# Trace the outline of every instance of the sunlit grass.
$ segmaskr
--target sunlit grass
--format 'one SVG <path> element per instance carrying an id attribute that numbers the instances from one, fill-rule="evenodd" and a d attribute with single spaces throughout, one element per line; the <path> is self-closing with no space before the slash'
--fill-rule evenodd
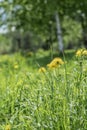
<path id="1" fill-rule="evenodd" d="M 0 130 L 4 130 L 8 128 L 8 130 L 86 130 L 87 128 L 87 95 L 86 97 L 87 91 L 87 79 L 86 81 L 87 75 L 87 62 L 86 57 L 78 58 L 76 56 L 75 51 L 71 52 L 72 53 L 65 52 L 65 56 L 61 56 L 56 54 L 52 55 L 54 56 L 53 58 L 57 57 L 61 59 L 63 64 L 54 67 L 49 69 L 46 64 L 53 63 L 54 63 L 52 59 L 50 58 L 50 54 L 51 53 L 40 50 L 35 54 L 31 53 L 33 55 L 21 55 L 20 53 L 16 53 L 12 55 L 6 55 L 0 56 L 0 81 L 1 79 L 0 86 Z"/>

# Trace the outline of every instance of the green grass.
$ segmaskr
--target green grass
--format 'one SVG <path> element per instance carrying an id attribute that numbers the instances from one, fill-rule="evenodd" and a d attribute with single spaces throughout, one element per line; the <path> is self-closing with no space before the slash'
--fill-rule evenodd
<path id="1" fill-rule="evenodd" d="M 68 52 L 70 51 L 65 52 L 64 56 L 57 54 L 58 53 L 53 54 L 53 57 L 61 57 L 65 63 L 58 68 L 51 70 L 47 69 L 46 65 L 47 65 L 51 60 L 50 52 L 38 51 L 37 53 L 32 55 L 33 56 L 25 55 L 21 55 L 20 53 L 16 53 L 12 55 L 1 55 L 0 58 L 0 130 L 4 130 L 6 125 L 9 124 L 11 125 L 11 130 L 87 130 L 87 79 L 86 81 L 87 75 L 87 60 L 85 59 L 77 59 L 75 56 L 75 51 Z M 39 74 L 38 69 L 42 66 L 46 67 L 47 72 L 43 73 L 40 73 Z M 15 65 L 17 65 L 16 68 L 15 67 L 14 69 Z"/>

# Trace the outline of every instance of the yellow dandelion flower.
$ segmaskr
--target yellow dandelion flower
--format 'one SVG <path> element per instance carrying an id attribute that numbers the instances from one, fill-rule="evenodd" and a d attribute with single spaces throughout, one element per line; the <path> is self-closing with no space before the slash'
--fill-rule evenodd
<path id="1" fill-rule="evenodd" d="M 87 50 L 84 50 L 82 53 L 82 55 L 87 55 Z"/>
<path id="2" fill-rule="evenodd" d="M 83 51 L 83 49 L 79 49 L 78 51 L 77 49 L 76 56 L 81 56 Z"/>
<path id="3" fill-rule="evenodd" d="M 47 64 L 48 68 L 55 68 L 59 66 L 61 66 L 55 63 L 49 63 L 51 64 Z"/>
<path id="4" fill-rule="evenodd" d="M 87 50 L 85 49 L 81 49 L 77 51 L 76 54 L 77 57 L 84 56 L 86 56 L 87 54 Z"/>
<path id="5" fill-rule="evenodd" d="M 44 67 L 40 67 L 42 68 L 39 68 L 39 72 L 46 72 L 46 69 Z"/>
<path id="6" fill-rule="evenodd" d="M 61 58 L 57 57 L 59 58 L 54 58 L 51 63 L 62 64 L 64 63 Z"/>
<path id="7" fill-rule="evenodd" d="M 5 128 L 5 130 L 11 130 L 11 125 L 6 125 Z"/>
<path id="8" fill-rule="evenodd" d="M 54 68 L 58 67 L 63 64 L 64 64 L 64 63 L 61 58 L 57 57 L 59 58 L 55 58 L 48 64 L 46 65 L 50 68 Z"/>

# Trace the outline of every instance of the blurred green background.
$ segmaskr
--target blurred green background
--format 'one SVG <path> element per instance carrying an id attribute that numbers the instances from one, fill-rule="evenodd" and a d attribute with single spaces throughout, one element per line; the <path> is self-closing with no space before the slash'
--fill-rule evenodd
<path id="1" fill-rule="evenodd" d="M 57 0 L 53 1 L 49 0 L 21 0 L 17 1 L 11 0 L 6 1 L 4 0 L 0 0 L 0 53 L 3 54 L 7 53 L 11 53 L 22 50 L 23 52 L 28 51 L 36 51 L 40 48 L 47 50 L 51 49 L 53 51 L 57 50 L 58 51 L 69 49 L 76 49 L 84 47 L 87 48 L 87 2 L 86 0 L 82 1 L 81 0 L 77 1 L 73 0 L 69 1 L 70 0 L 63 0 L 61 1 Z"/>

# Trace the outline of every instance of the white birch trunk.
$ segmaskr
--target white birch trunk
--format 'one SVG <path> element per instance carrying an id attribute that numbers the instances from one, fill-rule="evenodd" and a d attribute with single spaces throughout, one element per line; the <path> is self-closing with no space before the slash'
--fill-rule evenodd
<path id="1" fill-rule="evenodd" d="M 60 22 L 58 13 L 56 11 L 55 16 L 56 23 L 57 35 L 58 43 L 59 47 L 59 51 L 62 52 L 63 52 L 64 46 L 63 45 L 62 32 Z"/>

